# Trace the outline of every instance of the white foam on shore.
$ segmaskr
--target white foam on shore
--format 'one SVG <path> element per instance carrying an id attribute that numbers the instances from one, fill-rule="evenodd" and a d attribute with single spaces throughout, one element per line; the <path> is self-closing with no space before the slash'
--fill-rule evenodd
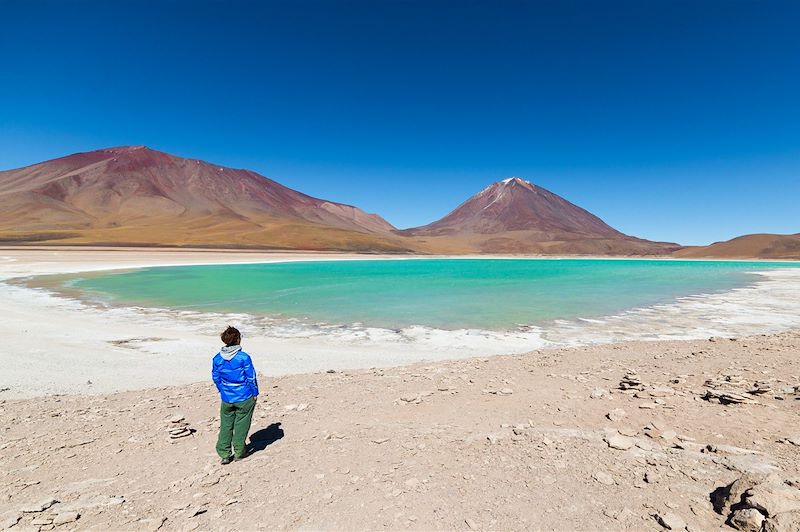
<path id="1" fill-rule="evenodd" d="M 603 318 L 574 322 L 564 321 L 543 327 L 543 339 L 550 343 L 561 345 L 576 345 L 590 343 L 604 343 L 637 340 L 666 340 L 699 339 L 715 336 L 729 337 L 778 332 L 800 327 L 800 268 L 783 268 L 751 272 L 760 276 L 755 283 L 723 292 L 682 297 L 671 303 L 634 309 Z"/>
<path id="2" fill-rule="evenodd" d="M 611 316 L 552 321 L 543 325 L 522 326 L 510 331 L 471 329 L 447 330 L 418 325 L 395 329 L 364 326 L 360 324 L 338 325 L 311 322 L 298 319 L 280 319 L 237 313 L 218 313 L 139 307 L 100 307 L 57 296 L 46 290 L 10 287 L 32 304 L 73 308 L 85 314 L 161 327 L 178 324 L 184 331 L 205 334 L 219 327 L 219 323 L 236 323 L 249 337 L 265 337 L 286 342 L 310 343 L 334 353 L 358 348 L 374 351 L 378 365 L 383 355 L 405 349 L 415 354 L 410 358 L 422 360 L 525 352 L 545 347 L 577 345 L 637 340 L 664 340 L 699 339 L 711 336 L 732 336 L 776 332 L 800 327 L 800 267 L 751 272 L 761 277 L 754 284 L 719 293 L 702 294 L 680 298 L 673 302 L 628 310 Z"/>
<path id="3" fill-rule="evenodd" d="M 47 290 L 0 282 L 6 329 L 34 333 L 35 341 L 27 343 L 26 351 L 12 354 L 0 383 L 13 388 L 9 396 L 19 397 L 50 393 L 98 393 L 207 380 L 209 358 L 220 345 L 215 333 L 227 323 L 240 327 L 260 371 L 270 375 L 301 373 L 332 369 L 383 367 L 427 361 L 527 352 L 548 347 L 639 340 L 703 339 L 712 336 L 741 336 L 800 328 L 800 267 L 757 270 L 758 279 L 750 285 L 722 292 L 680 298 L 674 302 L 634 309 L 603 318 L 559 320 L 536 326 L 521 326 L 509 332 L 471 329 L 445 330 L 422 326 L 389 329 L 354 325 L 344 326 L 256 316 L 136 307 L 105 307 L 59 296 Z"/>

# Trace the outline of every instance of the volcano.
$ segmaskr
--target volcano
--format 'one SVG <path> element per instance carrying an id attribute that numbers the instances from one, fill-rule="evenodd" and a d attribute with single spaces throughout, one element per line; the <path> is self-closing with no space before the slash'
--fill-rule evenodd
<path id="1" fill-rule="evenodd" d="M 249 170 L 233 169 L 198 160 L 179 157 L 140 146 L 126 146 L 76 154 L 18 169 L 0 172 L 0 241 L 109 245 L 160 245 L 362 251 L 409 251 L 385 219 L 352 206 L 309 196 Z"/>
<path id="2" fill-rule="evenodd" d="M 551 192 L 519 177 L 512 177 L 492 184 L 470 198 L 442 219 L 424 226 L 400 231 L 403 235 L 415 238 L 422 247 L 459 252 L 624 255 L 663 255 L 679 248 L 678 244 L 653 242 L 628 236 L 606 224 L 598 217 Z"/>

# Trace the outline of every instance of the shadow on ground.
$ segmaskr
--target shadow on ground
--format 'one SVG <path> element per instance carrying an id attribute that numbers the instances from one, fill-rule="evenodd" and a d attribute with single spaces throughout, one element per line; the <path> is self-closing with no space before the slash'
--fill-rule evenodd
<path id="1" fill-rule="evenodd" d="M 273 423 L 265 428 L 257 431 L 250 435 L 250 442 L 248 446 L 248 452 L 253 453 L 264 450 L 268 446 L 284 437 L 284 432 L 281 427 L 281 423 Z"/>

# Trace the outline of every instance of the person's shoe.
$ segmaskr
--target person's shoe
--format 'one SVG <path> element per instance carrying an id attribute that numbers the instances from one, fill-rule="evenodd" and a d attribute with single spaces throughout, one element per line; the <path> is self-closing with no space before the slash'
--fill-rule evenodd
<path id="1" fill-rule="evenodd" d="M 234 458 L 232 455 L 221 459 L 221 464 L 223 465 L 227 465 L 231 463 L 234 459 Z"/>
<path id="2" fill-rule="evenodd" d="M 235 461 L 239 461 L 244 459 L 248 457 L 250 453 L 249 452 L 245 450 L 241 455 L 233 457 Z"/>

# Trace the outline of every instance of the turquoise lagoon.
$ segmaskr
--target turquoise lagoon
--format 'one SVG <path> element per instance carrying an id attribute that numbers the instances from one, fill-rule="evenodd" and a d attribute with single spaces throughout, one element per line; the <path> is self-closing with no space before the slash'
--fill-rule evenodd
<path id="1" fill-rule="evenodd" d="M 799 268 L 800 263 L 651 260 L 559 259 L 398 259 L 291 262 L 254 264 L 159 267 L 76 275 L 58 278 L 57 283 L 81 294 L 81 298 L 110 305 L 164 308 L 198 312 L 245 314 L 295 322 L 398 329 L 417 326 L 446 330 L 477 329 L 489 331 L 508 331 L 578 320 L 591 321 L 637 309 L 645 309 L 677 302 L 685 298 L 709 296 L 756 285 L 764 277 L 758 273 Z"/>

